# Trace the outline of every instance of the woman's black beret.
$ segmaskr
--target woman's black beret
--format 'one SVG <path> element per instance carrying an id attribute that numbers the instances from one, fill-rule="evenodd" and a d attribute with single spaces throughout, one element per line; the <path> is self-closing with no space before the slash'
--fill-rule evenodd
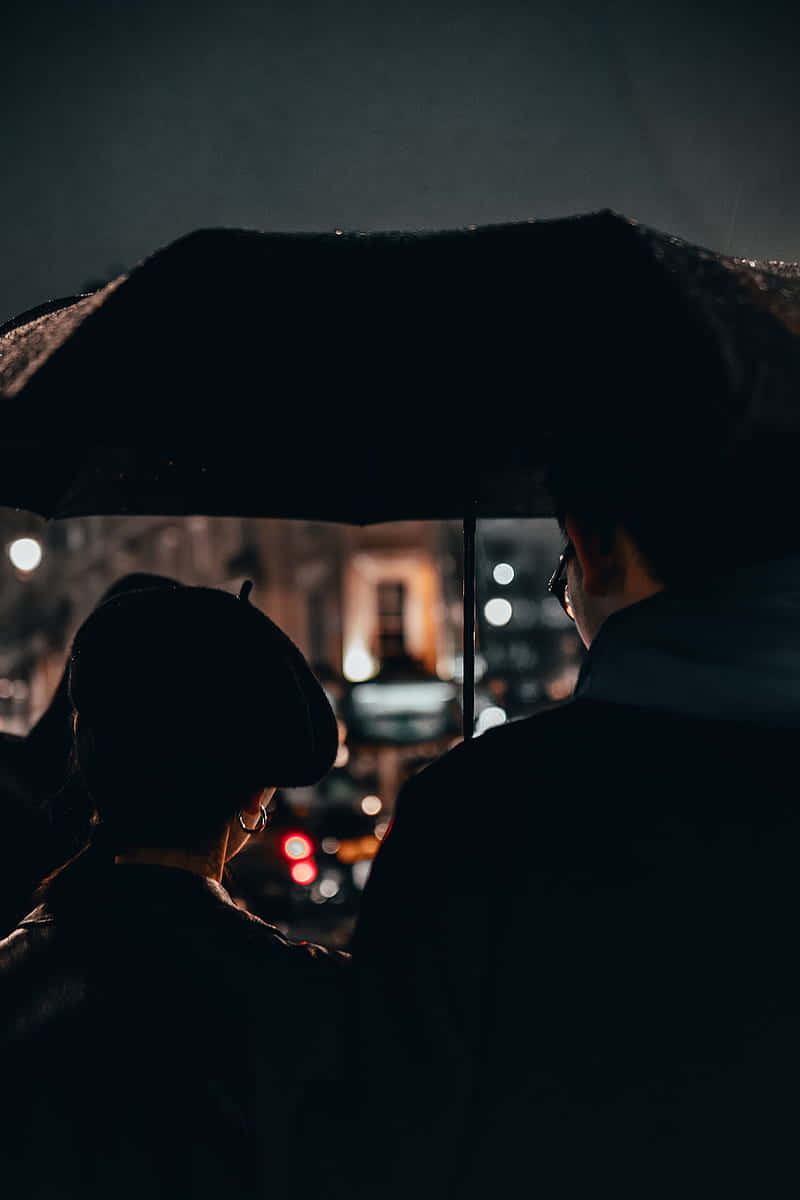
<path id="1" fill-rule="evenodd" d="M 178 585 L 127 592 L 108 600 L 91 613 L 74 638 L 69 665 L 69 694 L 82 724 L 113 743 L 139 744 L 141 755 L 188 756 L 220 766 L 230 764 L 232 773 L 259 786 L 304 786 L 316 782 L 331 768 L 339 746 L 336 720 L 327 696 L 297 646 L 277 625 L 247 599 L 247 584 L 239 597 L 219 589 Z"/>

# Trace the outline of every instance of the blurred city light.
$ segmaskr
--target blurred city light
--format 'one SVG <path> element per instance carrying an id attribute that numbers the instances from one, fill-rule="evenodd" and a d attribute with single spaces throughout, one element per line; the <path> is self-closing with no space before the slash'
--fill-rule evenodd
<path id="1" fill-rule="evenodd" d="M 515 574 L 514 569 L 510 564 L 503 562 L 495 565 L 493 572 L 493 578 L 495 582 L 502 585 L 506 585 L 512 582 Z"/>
<path id="2" fill-rule="evenodd" d="M 336 768 L 340 768 L 346 766 L 350 758 L 350 751 L 348 747 L 344 742 L 338 748 L 336 757 L 333 765 Z"/>
<path id="3" fill-rule="evenodd" d="M 342 863 L 352 864 L 364 859 L 373 858 L 380 846 L 380 840 L 370 833 L 360 838 L 348 839 L 342 839 L 336 855 Z"/>
<path id="4" fill-rule="evenodd" d="M 474 657 L 474 677 L 476 682 L 480 681 L 486 673 L 488 665 L 485 656 L 477 652 Z M 463 670 L 463 655 L 456 655 L 454 661 L 454 667 L 453 680 L 457 683 L 462 683 L 464 675 Z"/>
<path id="5" fill-rule="evenodd" d="M 315 863 L 309 859 L 304 861 L 295 863 L 291 868 L 291 876 L 296 883 L 306 886 L 312 883 L 316 877 L 317 873 L 317 869 Z"/>
<path id="6" fill-rule="evenodd" d="M 410 711 L 433 713 L 437 713 L 439 709 L 457 694 L 451 684 L 434 680 L 421 682 L 401 682 L 366 684 L 358 688 L 353 698 L 354 705 L 360 708 L 368 708 L 375 714 L 402 713 Z"/>
<path id="7" fill-rule="evenodd" d="M 25 537 L 14 540 L 8 548 L 9 557 L 13 565 L 19 570 L 25 572 L 31 572 L 38 567 L 42 559 L 42 546 L 35 538 Z"/>
<path id="8" fill-rule="evenodd" d="M 348 648 L 344 656 L 343 667 L 343 674 L 350 682 L 363 682 L 376 673 L 377 665 L 362 639 L 355 639 Z"/>
<path id="9" fill-rule="evenodd" d="M 332 525 L 206 517 L 157 517 L 74 518 L 47 529 L 8 509 L 2 528 L 9 586 L 3 595 L 0 724 L 4 734 L 26 735 L 56 686 L 59 666 L 67 658 L 69 636 L 108 587 L 127 571 L 156 572 L 236 592 L 243 578 L 261 574 L 263 607 L 293 613 L 290 630 L 317 673 L 336 714 L 338 727 L 337 768 L 312 788 L 286 789 L 268 853 L 242 855 L 238 862 L 237 901 L 284 927 L 290 936 L 345 945 L 372 860 L 390 831 L 397 793 L 408 773 L 461 742 L 463 659 L 462 531 L 460 522 L 405 522 L 395 528 L 375 525 L 363 534 Z M 475 735 L 527 715 L 545 701 L 562 699 L 573 691 L 582 649 L 574 627 L 545 587 L 563 542 L 553 520 L 495 522 L 480 520 L 478 546 Z M 393 669 L 393 636 L 402 650 L 403 669 Z"/>
<path id="10" fill-rule="evenodd" d="M 480 735 L 490 728 L 503 724 L 507 719 L 507 715 L 504 709 L 498 706 L 489 706 L 482 710 L 478 717 L 475 728 L 475 734 Z"/>
<path id="11" fill-rule="evenodd" d="M 510 621 L 513 611 L 512 606 L 509 601 L 503 598 L 492 598 L 484 605 L 484 615 L 489 624 L 493 626 L 504 626 Z"/>
<path id="12" fill-rule="evenodd" d="M 301 834 L 290 834 L 284 838 L 283 845 L 283 851 L 286 857 L 291 860 L 300 860 L 308 858 L 311 854 L 313 849 L 312 845 L 309 839 Z"/>
<path id="13" fill-rule="evenodd" d="M 370 873 L 372 865 L 372 859 L 364 859 L 354 863 L 352 869 L 353 882 L 359 889 L 363 889 L 366 883 Z"/>

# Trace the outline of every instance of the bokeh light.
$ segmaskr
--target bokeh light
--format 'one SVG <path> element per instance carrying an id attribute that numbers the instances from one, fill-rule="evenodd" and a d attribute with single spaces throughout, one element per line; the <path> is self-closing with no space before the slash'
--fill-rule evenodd
<path id="1" fill-rule="evenodd" d="M 286 857 L 292 860 L 301 860 L 307 858 L 312 852 L 313 847 L 309 839 L 301 834 L 291 834 L 284 839 L 283 846 L 283 850 Z"/>
<path id="2" fill-rule="evenodd" d="M 365 886 L 371 870 L 372 864 L 372 859 L 364 859 L 353 863 L 352 870 L 353 882 L 357 888 L 361 889 Z"/>
<path id="3" fill-rule="evenodd" d="M 382 802 L 378 796 L 374 795 L 366 795 L 361 802 L 361 810 L 367 815 L 376 815 L 382 810 Z"/>
<path id="4" fill-rule="evenodd" d="M 8 548 L 9 557 L 13 565 L 20 571 L 29 572 L 35 570 L 42 561 L 42 546 L 35 538 L 23 537 L 13 541 Z"/>
<path id="5" fill-rule="evenodd" d="M 363 682 L 376 673 L 377 667 L 376 662 L 361 639 L 355 639 L 348 648 L 344 656 L 343 665 L 343 673 L 346 679 L 352 682 Z"/>
<path id="6" fill-rule="evenodd" d="M 311 884 L 316 877 L 317 873 L 317 869 L 315 863 L 309 859 L 301 862 L 296 862 L 291 868 L 291 876 L 295 882 L 304 886 Z"/>
<path id="7" fill-rule="evenodd" d="M 484 614 L 487 621 L 490 625 L 499 627 L 507 624 L 511 619 L 513 612 L 512 606 L 509 601 L 503 598 L 492 598 L 484 605 Z"/>
<path id="8" fill-rule="evenodd" d="M 348 764 L 350 757 L 350 751 L 348 747 L 345 743 L 341 743 L 338 749 L 334 763 L 334 768 L 342 768 Z"/>
<path id="9" fill-rule="evenodd" d="M 514 569 L 510 564 L 502 562 L 495 565 L 493 572 L 493 578 L 495 582 L 501 585 L 506 585 L 512 582 L 515 574 Z"/>
<path id="10" fill-rule="evenodd" d="M 505 723 L 507 719 L 507 715 L 505 710 L 498 706 L 488 706 L 482 710 L 477 719 L 475 730 L 476 735 L 480 735 L 488 729 Z"/>

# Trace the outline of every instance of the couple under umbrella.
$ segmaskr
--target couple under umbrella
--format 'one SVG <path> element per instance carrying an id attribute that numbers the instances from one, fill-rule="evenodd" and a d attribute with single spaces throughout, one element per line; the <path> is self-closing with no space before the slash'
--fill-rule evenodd
<path id="1" fill-rule="evenodd" d="M 337 982 L 307 1028 L 318 1031 L 346 979 L 339 1040 L 327 1029 L 322 1040 L 348 1048 L 335 1083 L 304 1109 L 313 1163 L 288 1188 L 340 1195 L 470 1197 L 525 1187 L 551 1196 L 584 1196 L 603 1189 L 628 1197 L 780 1192 L 794 1167 L 793 1094 L 800 1058 L 795 1017 L 800 991 L 792 956 L 800 819 L 792 787 L 800 709 L 800 555 L 792 482 L 797 453 L 797 282 L 791 268 L 746 266 L 596 217 L 570 242 L 524 231 L 488 231 L 482 282 L 497 282 L 501 262 L 515 299 L 506 333 L 520 334 L 520 246 L 541 248 L 548 308 L 580 324 L 594 357 L 531 368 L 530 337 L 521 345 L 495 325 L 491 342 L 515 368 L 522 412 L 536 383 L 566 401 L 547 430 L 547 456 L 518 439 L 507 453 L 516 484 L 511 508 L 559 516 L 566 542 L 551 585 L 589 650 L 573 699 L 464 743 L 407 784 L 369 881 L 347 971 L 308 949 L 302 954 Z M 177 506 L 194 467 L 201 489 L 222 476 L 226 455 L 202 447 L 182 460 L 148 455 L 140 439 L 122 453 L 105 454 L 102 439 L 61 494 L 63 511 L 78 511 L 81 495 L 132 497 L 137 468 L 152 486 L 151 502 Z M 640 291 L 619 311 L 589 305 L 580 257 L 592 243 L 632 248 Z M 427 253 L 424 240 L 364 245 L 362 263 L 399 252 L 411 275 Z M 465 233 L 441 235 L 442 262 L 460 261 L 463 284 L 477 261 Z M 461 376 L 480 388 L 491 381 L 491 355 L 479 344 L 463 355 Z M 43 390 L 80 350 L 49 358 L 46 333 L 39 347 Z M 35 346 L 14 390 L 20 396 L 37 381 Z M 664 276 L 653 323 L 641 316 L 657 273 Z M 216 1078 L 207 1059 L 200 1069 L 185 1046 L 186 1079 Z M 482 511 L 456 490 L 448 516 Z M 150 928 L 135 945 L 142 963 L 152 962 Z M 230 459 L 231 479 L 243 490 L 253 483 Z M 325 263 L 341 252 L 333 238 L 319 249 Z M 453 307 L 462 316 L 477 292 L 466 290 Z M 450 343 L 446 338 L 436 380 L 443 382 Z M 617 301 L 626 278 L 622 269 L 609 290 Z M 74 699 L 81 728 L 80 655 Z M 521 471 L 527 453 L 535 468 L 528 486 Z M 432 477 L 419 473 L 423 499 Z"/>

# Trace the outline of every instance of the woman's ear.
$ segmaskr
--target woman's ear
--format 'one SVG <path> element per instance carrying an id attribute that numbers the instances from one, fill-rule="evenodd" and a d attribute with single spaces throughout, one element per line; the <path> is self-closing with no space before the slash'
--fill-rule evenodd
<path id="1" fill-rule="evenodd" d="M 268 787 L 259 790 L 252 794 L 247 803 L 243 807 L 242 812 L 259 815 L 261 805 L 267 807 L 277 789 L 276 787 Z"/>

